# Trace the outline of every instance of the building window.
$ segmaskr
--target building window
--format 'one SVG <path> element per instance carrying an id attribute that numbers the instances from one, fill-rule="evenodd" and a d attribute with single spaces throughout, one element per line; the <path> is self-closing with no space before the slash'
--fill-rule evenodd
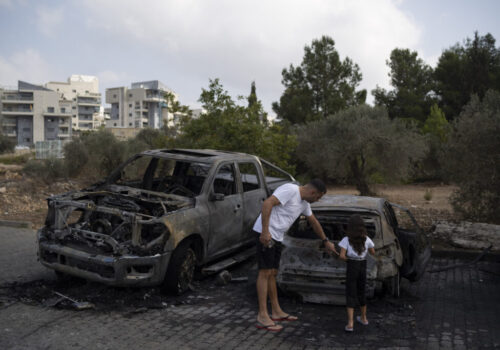
<path id="1" fill-rule="evenodd" d="M 74 89 L 71 91 L 74 93 L 76 93 L 76 90 Z"/>
<path id="2" fill-rule="evenodd" d="M 115 94 L 113 94 L 113 98 L 116 98 L 118 96 Z"/>
<path id="3" fill-rule="evenodd" d="M 72 106 L 72 109 L 76 109 L 76 106 Z"/>
<path id="4" fill-rule="evenodd" d="M 132 126 L 132 123 L 129 123 L 129 126 Z"/>
<path id="5" fill-rule="evenodd" d="M 115 122 L 114 124 L 115 128 L 117 125 Z"/>
<path id="6" fill-rule="evenodd" d="M 129 108 L 133 107 L 132 106 L 132 104 L 129 104 Z"/>
<path id="7" fill-rule="evenodd" d="M 61 113 L 65 113 L 66 111 L 65 107 L 61 107 Z"/>
<path id="8" fill-rule="evenodd" d="M 48 107 L 47 109 L 49 113 L 54 113 L 54 107 Z"/>
<path id="9" fill-rule="evenodd" d="M 132 113 L 129 113 L 130 118 L 132 115 Z"/>

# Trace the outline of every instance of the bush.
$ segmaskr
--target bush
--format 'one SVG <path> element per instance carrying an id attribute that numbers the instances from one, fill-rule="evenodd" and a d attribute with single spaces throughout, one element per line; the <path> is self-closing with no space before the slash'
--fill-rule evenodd
<path id="1" fill-rule="evenodd" d="M 16 144 L 15 140 L 0 133 L 0 154 L 9 153 L 13 153 L 15 148 Z"/>
<path id="2" fill-rule="evenodd" d="M 38 160 L 29 160 L 23 168 L 23 173 L 28 176 L 32 178 L 41 180 L 47 184 L 49 184 L 55 180 L 65 178 L 67 177 L 66 167 L 63 159 L 49 158 L 50 159 Z"/>
<path id="3" fill-rule="evenodd" d="M 500 224 L 500 217 L 497 212 L 500 204 L 500 93 L 496 91 L 488 91 L 482 101 L 476 96 L 465 106 L 458 119 L 454 121 L 451 135 L 442 155 L 442 161 L 446 166 L 447 174 L 450 180 L 455 182 L 459 188 L 452 196 L 451 202 L 456 212 L 460 213 L 464 218 L 473 221 L 480 221 Z"/>
<path id="4" fill-rule="evenodd" d="M 33 154 L 32 152 L 28 152 L 28 153 L 19 154 L 7 155 L 0 157 L 0 163 L 9 165 L 14 164 L 18 165 L 25 164 L 29 159 L 33 158 Z"/>
<path id="5" fill-rule="evenodd" d="M 75 139 L 64 146 L 65 165 L 67 172 L 68 176 L 73 177 L 78 176 L 84 167 L 87 163 L 89 159 L 88 151 L 85 144 L 79 139 Z"/>
<path id="6" fill-rule="evenodd" d="M 307 165 L 314 176 L 330 181 L 344 182 L 351 181 L 355 184 L 361 195 L 372 195 L 369 185 L 371 180 L 393 180 L 405 178 L 413 161 L 420 159 L 425 153 L 426 147 L 423 137 L 419 135 L 413 125 L 407 125 L 397 119 L 391 121 L 383 107 L 371 107 L 367 105 L 361 105 L 347 109 L 325 119 L 309 123 L 297 128 L 298 147 L 297 152 L 299 159 Z"/>

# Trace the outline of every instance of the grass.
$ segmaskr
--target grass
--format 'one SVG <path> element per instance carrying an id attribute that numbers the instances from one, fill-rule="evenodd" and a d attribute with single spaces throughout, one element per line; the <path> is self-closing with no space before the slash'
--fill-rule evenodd
<path id="1" fill-rule="evenodd" d="M 31 153 L 16 154 L 12 154 L 8 155 L 0 156 L 0 163 L 8 165 L 24 165 L 29 159 L 33 158 L 34 154 L 34 153 L 29 152 Z"/>

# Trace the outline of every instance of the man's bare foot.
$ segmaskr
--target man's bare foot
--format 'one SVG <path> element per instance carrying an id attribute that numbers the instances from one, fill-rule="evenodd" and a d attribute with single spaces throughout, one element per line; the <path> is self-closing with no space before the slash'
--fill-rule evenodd
<path id="1" fill-rule="evenodd" d="M 283 313 L 284 314 L 282 314 L 278 316 L 273 315 L 271 318 L 272 321 L 297 321 L 298 319 L 298 317 L 291 315 Z"/>

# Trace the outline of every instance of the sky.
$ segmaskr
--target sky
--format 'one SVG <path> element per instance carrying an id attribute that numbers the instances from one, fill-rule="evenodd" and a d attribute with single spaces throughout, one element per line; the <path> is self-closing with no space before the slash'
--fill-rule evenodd
<path id="1" fill-rule="evenodd" d="M 97 75 L 105 106 L 104 92 L 107 87 L 129 86 L 136 81 L 159 80 L 176 92 L 181 103 L 196 108 L 201 107 L 198 101 L 202 88 L 208 88 L 209 79 L 219 78 L 225 89 L 235 98 L 249 95 L 252 80 L 256 82 L 257 94 L 267 112 L 273 115 L 271 105 L 282 95 L 281 73 L 284 68 L 300 65 L 304 52 L 304 46 L 326 34 L 334 39 L 336 48 L 343 60 L 347 56 L 359 65 L 363 78 L 358 89 L 368 89 L 367 103 L 374 102 L 370 91 L 378 86 L 390 88 L 386 61 L 394 48 L 407 48 L 418 52 L 418 56 L 434 68 L 443 50 L 472 37 L 477 30 L 480 35 L 490 33 L 500 41 L 500 1 L 494 0 L 240 0 L 152 0 L 145 1 L 114 0 L 0 0 L 0 85 L 16 87 L 18 79 L 39 85 L 52 81 L 66 81 L 71 74 Z"/>

